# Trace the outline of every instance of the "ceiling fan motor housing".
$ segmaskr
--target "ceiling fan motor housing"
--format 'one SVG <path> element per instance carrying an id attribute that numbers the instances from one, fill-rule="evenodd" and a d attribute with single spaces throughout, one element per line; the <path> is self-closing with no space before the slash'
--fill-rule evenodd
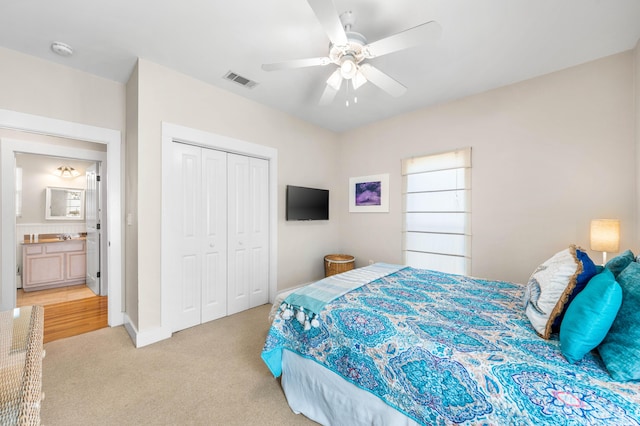
<path id="1" fill-rule="evenodd" d="M 341 66 L 343 62 L 343 57 L 352 57 L 353 61 L 356 65 L 363 61 L 367 57 L 367 53 L 364 47 L 367 43 L 366 37 L 359 33 L 350 31 L 346 33 L 348 44 L 341 46 L 330 44 L 330 48 L 329 57 L 334 64 Z"/>

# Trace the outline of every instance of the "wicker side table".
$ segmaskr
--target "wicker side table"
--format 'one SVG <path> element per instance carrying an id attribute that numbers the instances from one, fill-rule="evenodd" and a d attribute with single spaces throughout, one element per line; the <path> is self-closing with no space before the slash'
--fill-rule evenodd
<path id="1" fill-rule="evenodd" d="M 44 356 L 43 343 L 43 330 L 44 310 L 43 306 L 28 306 L 0 313 L 0 425 L 40 425 L 40 408 L 43 397 L 42 390 L 42 360 Z"/>

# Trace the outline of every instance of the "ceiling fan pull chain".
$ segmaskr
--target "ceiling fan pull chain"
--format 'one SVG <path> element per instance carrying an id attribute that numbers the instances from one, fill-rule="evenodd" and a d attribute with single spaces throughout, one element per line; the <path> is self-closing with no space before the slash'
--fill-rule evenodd
<path id="1" fill-rule="evenodd" d="M 356 84 L 354 79 L 352 79 L 351 82 L 353 84 L 354 88 L 354 104 L 357 104 L 358 100 L 356 90 L 357 92 L 357 89 L 355 85 Z"/>
<path id="2" fill-rule="evenodd" d="M 346 107 L 349 107 L 349 81 L 347 81 L 346 88 Z"/>

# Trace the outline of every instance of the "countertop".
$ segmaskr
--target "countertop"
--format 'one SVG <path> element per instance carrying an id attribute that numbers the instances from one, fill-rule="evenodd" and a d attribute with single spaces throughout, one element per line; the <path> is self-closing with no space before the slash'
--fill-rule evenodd
<path id="1" fill-rule="evenodd" d="M 40 234 L 37 241 L 34 239 L 32 242 L 30 239 L 30 235 L 26 234 L 21 244 L 26 245 L 34 244 L 51 243 L 59 243 L 67 241 L 74 241 L 78 240 L 82 241 L 86 240 L 86 233 L 81 233 L 79 234 Z M 65 240 L 61 238 L 62 235 L 66 235 L 72 237 Z"/>

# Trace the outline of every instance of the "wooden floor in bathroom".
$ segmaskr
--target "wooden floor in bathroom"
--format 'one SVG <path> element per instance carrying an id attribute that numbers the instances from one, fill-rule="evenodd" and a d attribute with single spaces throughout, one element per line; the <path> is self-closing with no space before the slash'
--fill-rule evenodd
<path id="1" fill-rule="evenodd" d="M 97 296 L 85 285 L 74 286 L 31 292 L 25 292 L 19 288 L 17 295 L 17 306 L 40 305 L 44 306 L 44 343 L 100 329 L 108 326 L 108 315 L 107 304 L 108 298 L 104 296 Z"/>

